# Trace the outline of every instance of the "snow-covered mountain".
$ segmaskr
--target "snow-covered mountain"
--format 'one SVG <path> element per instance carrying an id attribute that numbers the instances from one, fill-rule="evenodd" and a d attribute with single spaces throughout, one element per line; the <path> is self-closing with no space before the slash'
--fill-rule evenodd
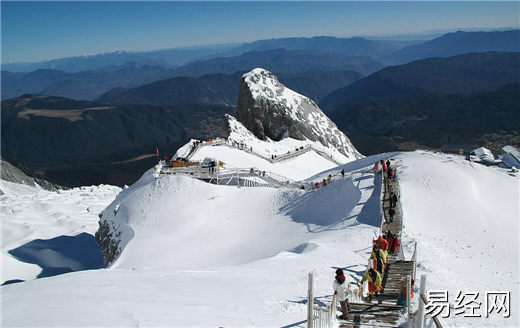
<path id="1" fill-rule="evenodd" d="M 414 241 L 418 242 L 418 276 L 427 272 L 429 289 L 447 290 L 451 304 L 458 291 L 483 293 L 489 290 L 511 290 L 511 317 L 466 318 L 461 315 L 440 319 L 444 326 L 478 327 L 482 326 L 515 327 L 519 325 L 518 306 L 518 219 L 519 179 L 503 171 L 469 162 L 458 156 L 420 152 L 383 154 L 359 159 L 339 166 L 312 150 L 286 161 L 270 163 L 263 154 L 280 154 L 293 147 L 292 142 L 304 142 L 288 138 L 280 142 L 259 140 L 249 135 L 236 120 L 233 138 L 249 141 L 254 153 L 224 145 L 206 145 L 195 152 L 193 159 L 216 156 L 230 167 L 254 167 L 291 176 L 293 180 L 319 181 L 344 169 L 346 178 L 338 178 L 326 187 L 310 191 L 290 188 L 246 187 L 215 185 L 185 176 L 164 175 L 154 179 L 151 169 L 135 184 L 121 191 L 105 210 L 99 205 L 113 199 L 106 190 L 88 187 L 71 191 L 62 199 L 58 193 L 20 191 L 15 194 L 17 188 L 35 188 L 1 182 L 5 195 L 0 196 L 4 229 L 7 223 L 10 244 L 3 241 L 3 273 L 17 267 L 20 274 L 28 264 L 14 258 L 7 251 L 36 238 L 46 239 L 80 230 L 83 223 L 86 231 L 93 233 L 96 214 L 101 212 L 101 222 L 108 222 L 114 235 L 119 234 L 121 252 L 107 269 L 80 271 L 2 287 L 2 326 L 178 326 L 187 327 L 226 326 L 285 326 L 304 327 L 306 315 L 307 272 L 315 271 L 315 295 L 317 302 L 330 302 L 335 267 L 344 267 L 349 283 L 357 284 L 366 267 L 371 242 L 379 230 L 379 196 L 382 178 L 370 171 L 375 161 L 391 157 L 398 172 L 404 218 L 403 242 L 406 259 L 411 257 Z M 97 204 L 89 210 L 85 206 L 88 199 Z M 35 254 L 55 254 L 44 248 Z M 106 315 L 93 316 L 101 307 Z M 21 277 L 12 272 L 10 279 Z M 80 220 L 87 215 L 90 223 Z"/>
<path id="2" fill-rule="evenodd" d="M 268 138 L 278 141 L 284 138 L 289 137 L 300 140 L 306 140 L 317 141 L 326 147 L 336 149 L 351 160 L 362 157 L 360 153 L 356 150 L 346 135 L 338 129 L 334 123 L 327 117 L 311 99 L 297 93 L 281 84 L 273 73 L 261 68 L 257 68 L 241 76 L 239 88 L 239 96 L 237 108 L 237 119 L 249 130 L 261 140 Z"/>

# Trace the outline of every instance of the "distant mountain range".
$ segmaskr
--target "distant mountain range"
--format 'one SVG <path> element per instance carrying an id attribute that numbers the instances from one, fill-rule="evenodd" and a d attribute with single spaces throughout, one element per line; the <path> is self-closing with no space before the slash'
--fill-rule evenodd
<path id="1" fill-rule="evenodd" d="M 309 38 L 285 38 L 261 40 L 249 43 L 239 44 L 228 44 L 187 48 L 165 49 L 139 52 L 119 51 L 92 55 L 63 58 L 33 63 L 24 63 L 2 64 L 2 70 L 17 72 L 29 72 L 39 69 L 54 69 L 72 73 L 99 69 L 108 66 L 118 66 L 132 62 L 142 65 L 163 66 L 167 68 L 182 66 L 198 60 L 206 60 L 219 57 L 233 57 L 249 52 L 255 52 L 278 49 L 316 51 L 340 54 L 350 56 L 366 56 L 374 58 L 400 49 L 404 47 L 422 41 L 405 41 L 371 40 L 357 37 L 349 38 L 341 38 L 321 36 Z"/>
<path id="2" fill-rule="evenodd" d="M 520 51 L 519 30 L 489 32 L 463 32 L 449 33 L 430 41 L 408 41 L 370 40 L 362 38 L 336 38 L 332 37 L 290 38 L 263 40 L 241 45 L 227 45 L 182 49 L 171 49 L 137 53 L 123 52 L 59 59 L 42 63 L 26 64 L 23 69 L 45 69 L 27 73 L 13 73 L 8 70 L 22 69 L 14 64 L 2 65 L 2 99 L 12 98 L 27 93 L 60 96 L 81 100 L 93 100 L 116 88 L 133 88 L 157 81 L 181 76 L 198 77 L 210 74 L 229 74 L 261 67 L 277 73 L 290 73 L 340 71 L 350 70 L 366 75 L 374 72 L 388 65 L 437 56 L 441 57 L 472 52 L 505 51 Z"/>
<path id="3" fill-rule="evenodd" d="M 294 50 L 316 51 L 333 54 L 339 54 L 349 56 L 363 56 L 373 58 L 378 58 L 385 55 L 399 50 L 407 46 L 424 42 L 415 40 L 407 41 L 371 40 L 359 37 L 345 38 L 340 38 L 325 36 L 308 38 L 287 38 L 260 40 L 255 42 L 245 44 L 233 49 L 228 53 L 240 54 L 248 52 L 254 52 L 279 49 Z"/>
<path id="4" fill-rule="evenodd" d="M 450 145 L 463 145 L 474 147 L 485 145 L 490 149 L 497 150 L 508 144 L 520 145 L 520 127 L 516 118 L 520 115 L 519 87 L 520 79 L 520 53 L 504 53 L 490 52 L 468 54 L 445 58 L 432 58 L 417 61 L 403 65 L 386 68 L 336 91 L 327 96 L 320 104 L 343 131 L 347 133 L 360 152 L 367 155 L 391 150 L 425 148 L 439 148 Z"/>
<path id="5" fill-rule="evenodd" d="M 520 114 L 520 83 L 513 83 L 499 88 L 495 90 L 468 95 L 446 94 L 433 94 L 411 95 L 394 99 L 378 100 L 355 104 L 346 105 L 332 114 L 332 118 L 341 130 L 346 132 L 358 150 L 366 155 L 396 150 L 414 150 L 418 148 L 426 149 L 456 148 L 462 146 L 474 148 L 484 146 L 498 153 L 504 145 L 520 145 L 520 126 L 517 121 Z"/>
<path id="6" fill-rule="evenodd" d="M 388 67 L 348 86 L 339 89 L 331 93 L 320 102 L 320 107 L 327 112 L 333 111 L 337 107 L 345 104 L 358 103 L 381 99 L 395 98 L 405 96 L 431 93 L 436 94 L 469 94 L 481 91 L 493 90 L 500 86 L 510 83 L 520 81 L 520 53 L 509 53 L 490 52 L 486 53 L 474 53 L 445 58 L 432 58 L 416 61 L 403 65 Z"/>
<path id="7" fill-rule="evenodd" d="M 223 114 L 232 114 L 233 109 L 227 106 L 211 105 L 148 106 L 142 105 L 104 106 L 94 102 L 78 101 L 59 97 L 26 95 L 21 97 L 2 102 L 1 121 L 2 157 L 12 163 L 20 163 L 46 180 L 65 186 L 73 186 L 105 183 L 120 185 L 132 183 L 156 162 L 155 153 L 157 145 L 162 154 L 171 155 L 191 138 L 204 139 L 218 135 L 225 136 L 227 132 Z"/>
<path id="8" fill-rule="evenodd" d="M 188 104 L 198 103 L 215 104 L 223 104 L 235 107 L 238 96 L 238 85 L 241 75 L 246 72 L 238 72 L 233 74 L 221 74 L 205 75 L 197 78 L 193 77 L 179 77 L 155 82 L 132 89 L 115 89 L 107 93 L 98 99 L 99 103 L 112 104 L 136 104 L 159 105 Z M 324 97 L 341 86 L 345 86 L 362 78 L 362 74 L 352 71 L 326 71 L 322 72 L 284 73 L 278 74 L 279 80 L 292 89 L 318 102 Z"/>
<path id="9" fill-rule="evenodd" d="M 80 100 L 93 100 L 116 88 L 132 88 L 155 81 L 176 77 L 197 77 L 205 75 L 222 73 L 231 74 L 240 71 L 244 72 L 257 67 L 269 68 L 277 72 L 284 73 L 322 72 L 333 71 L 352 71 L 364 74 L 376 71 L 383 67 L 381 64 L 367 57 L 336 55 L 307 51 L 292 51 L 281 49 L 258 52 L 252 52 L 233 57 L 225 57 L 204 61 L 200 61 L 175 69 L 168 69 L 160 66 L 140 65 L 132 62 L 122 66 L 112 66 L 97 70 L 75 73 L 68 73 L 52 70 L 40 70 L 29 73 L 15 73 L 2 71 L 2 99 L 6 99 L 27 93 L 60 96 Z M 188 78 L 183 81 L 193 81 Z M 177 103 L 184 103 L 180 99 Z M 202 99 L 206 95 L 200 95 Z"/>
<path id="10" fill-rule="evenodd" d="M 389 64 L 401 64 L 420 59 L 431 57 L 448 57 L 467 53 L 497 51 L 498 52 L 520 52 L 520 30 L 510 30 L 508 31 L 480 32 L 467 32 L 459 31 L 452 33 L 448 33 L 435 39 L 418 44 L 407 46 L 393 53 L 380 57 L 379 59 Z"/>
<path id="11" fill-rule="evenodd" d="M 234 114 L 238 93 L 238 82 L 242 72 L 259 67 L 275 72 L 283 84 L 313 99 L 351 140 L 359 151 L 366 155 L 399 149 L 436 148 L 451 144 L 485 145 L 492 149 L 508 144 L 520 146 L 520 132 L 518 128 L 520 67 L 519 30 L 497 32 L 455 32 L 425 42 L 374 41 L 358 38 L 345 39 L 324 37 L 263 40 L 245 45 L 179 52 L 161 53 L 166 57 L 138 58 L 131 62 L 122 62 L 123 55 L 110 65 L 78 72 L 50 69 L 44 69 L 26 73 L 2 72 L 2 98 L 19 97 L 2 102 L 2 157 L 13 163 L 22 165 L 42 178 L 66 186 L 106 183 L 122 185 L 131 183 L 155 162 L 154 154 L 156 145 L 163 153 L 171 154 L 191 138 L 204 138 L 227 135 L 223 114 Z M 95 66 L 94 56 L 84 62 L 79 58 L 54 64 L 68 70 Z M 406 63 L 397 66 L 383 67 L 393 63 Z M 174 66 L 175 59 L 184 66 Z"/>
<path id="12" fill-rule="evenodd" d="M 30 72 L 39 69 L 54 69 L 72 73 L 76 72 L 93 70 L 109 66 L 119 66 L 132 62 L 142 65 L 161 66 L 172 68 L 185 65 L 196 60 L 205 60 L 220 57 L 230 57 L 240 55 L 247 52 L 279 49 L 316 51 L 354 56 L 365 56 L 377 59 L 387 58 L 395 64 L 418 59 L 437 56 L 451 56 L 471 52 L 500 51 L 518 51 L 518 29 L 505 28 L 501 31 L 497 29 L 489 29 L 477 31 L 471 29 L 467 32 L 436 31 L 435 33 L 410 35 L 378 37 L 361 37 L 341 38 L 325 36 L 319 36 L 307 38 L 284 38 L 260 40 L 248 43 L 236 43 L 135 52 L 129 51 L 121 51 L 63 58 L 31 63 L 18 63 L 2 64 L 2 70 L 17 72 Z"/>
<path id="13" fill-rule="evenodd" d="M 63 71 L 48 69 L 41 69 L 28 73 L 14 73 L 6 71 L 2 71 L 2 98 L 3 100 L 27 94 L 35 94 L 61 96 L 79 100 L 92 100 L 97 98 L 108 91 L 114 88 L 121 87 L 128 88 L 175 76 L 174 69 L 167 69 L 162 66 L 140 65 L 136 63 L 128 63 L 121 66 L 110 66 L 95 70 L 75 73 L 68 73 Z"/>
<path id="14" fill-rule="evenodd" d="M 289 50 L 281 48 L 279 49 L 248 52 L 238 56 L 217 58 L 204 61 L 196 61 L 175 70 L 178 75 L 191 76 L 200 76 L 208 74 L 223 73 L 228 74 L 239 71 L 248 71 L 257 67 L 261 67 L 269 70 L 284 73 L 296 73 L 314 71 L 350 70 L 358 72 L 365 75 L 376 71 L 382 68 L 382 64 L 366 56 L 357 56 L 328 53 L 312 50 Z"/>
<path id="15" fill-rule="evenodd" d="M 225 44 L 221 45 L 167 49 L 140 52 L 120 51 L 90 55 L 62 58 L 39 62 L 31 63 L 24 63 L 2 64 L 2 70 L 17 72 L 29 72 L 40 69 L 53 69 L 73 73 L 84 71 L 96 70 L 108 66 L 120 66 L 132 62 L 140 65 L 163 66 L 169 68 L 184 65 L 197 59 L 213 58 L 219 56 L 223 53 L 235 48 L 238 44 Z"/>

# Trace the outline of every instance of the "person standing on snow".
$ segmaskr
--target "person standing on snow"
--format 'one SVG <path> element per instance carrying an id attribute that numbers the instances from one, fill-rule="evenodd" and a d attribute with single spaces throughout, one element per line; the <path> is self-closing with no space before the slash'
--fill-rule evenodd
<path id="1" fill-rule="evenodd" d="M 345 172 L 343 168 L 341 171 L 342 178 L 344 178 Z"/>
<path id="2" fill-rule="evenodd" d="M 370 268 L 364 275 L 361 281 L 361 285 L 364 281 L 368 281 L 368 292 L 369 296 L 367 300 L 368 303 L 371 303 L 373 294 L 375 293 L 376 297 L 378 296 L 378 291 L 382 290 L 382 280 L 381 275 L 377 271 L 372 268 Z"/>
<path id="3" fill-rule="evenodd" d="M 341 319 L 346 319 L 348 314 L 348 307 L 349 309 L 348 299 L 346 295 L 346 288 L 347 284 L 345 281 L 345 277 L 342 269 L 337 269 L 335 279 L 333 285 L 334 294 L 339 302 L 341 307 L 342 312 Z"/>

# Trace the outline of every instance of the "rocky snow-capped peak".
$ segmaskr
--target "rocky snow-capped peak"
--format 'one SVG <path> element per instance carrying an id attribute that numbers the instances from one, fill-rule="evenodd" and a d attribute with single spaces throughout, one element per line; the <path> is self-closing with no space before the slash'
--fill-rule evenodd
<path id="1" fill-rule="evenodd" d="M 270 138 L 277 141 L 289 137 L 300 140 L 306 139 L 319 142 L 326 147 L 334 148 L 352 160 L 362 157 L 345 134 L 339 130 L 335 124 L 321 111 L 314 101 L 284 86 L 273 73 L 261 68 L 256 68 L 242 76 L 239 87 L 239 96 L 237 110 L 237 119 L 260 139 Z"/>

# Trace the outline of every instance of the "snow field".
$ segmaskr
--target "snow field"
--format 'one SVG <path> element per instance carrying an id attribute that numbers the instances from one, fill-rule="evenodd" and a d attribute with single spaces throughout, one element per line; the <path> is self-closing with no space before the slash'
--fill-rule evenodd
<path id="1" fill-rule="evenodd" d="M 412 242 L 418 241 L 418 265 L 417 278 L 423 273 L 428 275 L 428 289 L 448 291 L 449 301 L 453 305 L 458 291 L 479 293 L 479 299 L 482 304 L 479 312 L 484 317 L 484 292 L 489 291 L 511 291 L 511 318 L 505 319 L 500 315 L 494 315 L 490 318 L 465 318 L 461 315 L 454 316 L 453 311 L 450 317 L 441 319 L 442 325 L 462 327 L 480 327 L 485 326 L 508 327 L 518 327 L 520 286 L 519 267 L 519 220 L 520 180 L 516 177 L 512 177 L 497 169 L 466 161 L 462 157 L 424 152 L 417 152 L 401 155 L 402 167 L 398 169 L 401 189 L 401 200 L 404 213 L 404 241 L 410 255 L 413 251 Z"/>
<path id="2" fill-rule="evenodd" d="M 2 287 L 4 296 L 4 325 L 74 325 L 78 326 L 121 325 L 170 326 L 278 326 L 298 323 L 305 319 L 305 302 L 308 271 L 316 271 L 316 296 L 323 301 L 329 297 L 336 265 L 346 267 L 349 281 L 355 282 L 359 272 L 364 271 L 370 241 L 378 228 L 357 221 L 357 215 L 377 203 L 370 202 L 373 192 L 373 174 L 357 174 L 315 191 L 304 193 L 296 189 L 242 188 L 212 185 L 187 178 L 166 176 L 154 181 L 149 172 L 133 186 L 123 191 L 103 213 L 110 216 L 117 205 L 116 219 L 129 226 L 134 234 L 125 247 L 123 254 L 110 269 L 79 272 Z M 90 315 L 100 307 L 109 314 L 105 321 Z M 35 308 L 31 316 L 21 316 L 25 308 Z M 44 301 L 32 294 L 46 295 Z"/>
<path id="3" fill-rule="evenodd" d="M 47 240 L 61 236 L 73 236 L 83 233 L 94 235 L 98 227 L 98 213 L 112 201 L 121 188 L 106 185 L 76 188 L 57 192 L 47 191 L 41 188 L 13 183 L 1 179 L 1 188 L 4 193 L 0 198 L 0 211 L 2 218 L 2 283 L 14 279 L 28 280 L 33 279 L 42 271 L 39 266 L 17 260 L 6 252 L 25 245 L 32 241 L 39 239 Z M 38 261 L 52 266 L 59 255 L 48 250 L 29 250 Z"/>
<path id="4" fill-rule="evenodd" d="M 122 228 L 125 246 L 122 254 L 111 268 L 77 272 L 2 287 L 2 326 L 171 326 L 194 327 L 235 326 L 305 326 L 306 311 L 307 273 L 314 270 L 316 303 L 330 301 L 335 268 L 342 267 L 350 284 L 357 284 L 365 270 L 372 240 L 379 231 L 379 194 L 380 178 L 367 171 L 375 161 L 391 156 L 398 165 L 404 221 L 403 240 L 407 259 L 411 256 L 414 241 L 418 242 L 418 278 L 423 273 L 428 274 L 428 290 L 448 290 L 451 305 L 457 291 L 481 293 L 490 290 L 511 290 L 511 318 L 507 319 L 494 315 L 490 318 L 465 318 L 460 315 L 440 319 L 445 327 L 518 327 L 519 266 L 518 255 L 519 180 L 499 170 L 464 161 L 461 157 L 423 152 L 384 154 L 365 158 L 336 167 L 323 168 L 306 180 L 315 181 L 345 169 L 347 177 L 317 190 L 305 192 L 289 189 L 251 188 L 212 185 L 183 177 L 165 176 L 155 180 L 150 170 L 134 185 L 122 191 L 103 212 L 103 218 L 112 217 Z M 260 168 L 261 159 L 252 155 L 242 158 L 229 152 L 227 162 L 251 160 L 249 166 Z M 4 207 L 11 206 L 14 214 L 24 203 L 0 198 Z M 12 232 L 22 235 L 22 225 L 13 225 Z M 104 316 L 93 315 L 102 308 Z M 86 208 L 78 207 L 77 214 L 83 213 Z M 33 224 L 30 217 L 24 217 L 29 225 Z"/>

